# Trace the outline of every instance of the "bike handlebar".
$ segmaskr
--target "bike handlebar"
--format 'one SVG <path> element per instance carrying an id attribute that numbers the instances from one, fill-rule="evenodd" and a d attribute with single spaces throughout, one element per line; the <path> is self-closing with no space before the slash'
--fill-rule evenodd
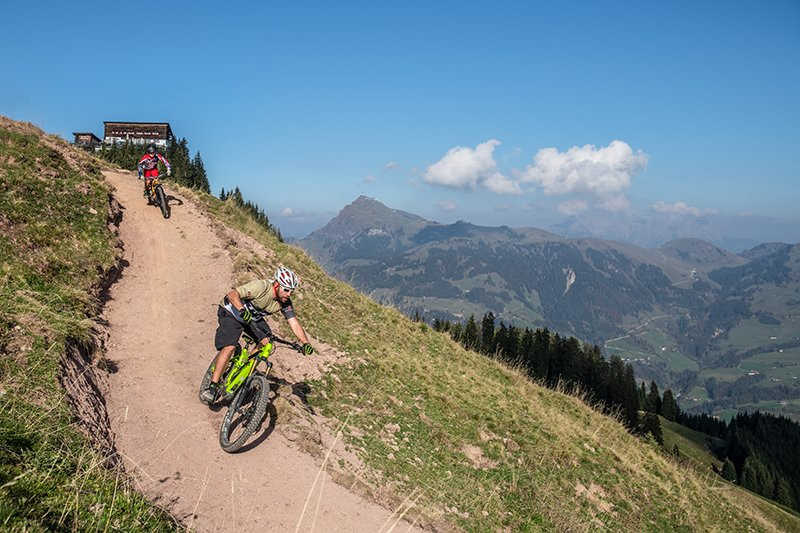
<path id="1" fill-rule="evenodd" d="M 249 325 L 251 329 L 257 330 L 260 332 L 265 334 L 270 341 L 270 342 L 282 344 L 288 346 L 302 354 L 303 352 L 303 347 L 300 343 L 288 341 L 280 338 L 276 336 L 269 330 L 265 330 L 257 325 L 253 320 Z"/>
<path id="2" fill-rule="evenodd" d="M 272 342 L 286 345 L 299 352 L 303 354 L 303 346 L 297 342 L 293 342 L 287 341 L 278 337 L 272 336 L 271 339 Z"/>

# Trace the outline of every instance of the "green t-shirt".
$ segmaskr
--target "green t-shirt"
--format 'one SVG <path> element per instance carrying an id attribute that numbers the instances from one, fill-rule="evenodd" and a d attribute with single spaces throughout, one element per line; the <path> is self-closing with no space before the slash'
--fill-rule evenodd
<path id="1" fill-rule="evenodd" d="M 285 318 L 289 319 L 295 316 L 292 302 L 290 298 L 283 304 L 276 299 L 274 293 L 272 280 L 267 280 L 262 279 L 252 281 L 235 288 L 243 302 L 255 314 L 262 315 L 264 314 L 269 315 L 281 311 Z M 235 308 L 224 298 L 221 305 L 227 309 L 239 320 L 239 315 Z"/>

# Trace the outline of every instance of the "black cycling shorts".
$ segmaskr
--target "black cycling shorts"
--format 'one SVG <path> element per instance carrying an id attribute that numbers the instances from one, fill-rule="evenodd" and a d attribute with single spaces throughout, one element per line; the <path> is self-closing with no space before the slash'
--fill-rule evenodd
<path id="1" fill-rule="evenodd" d="M 219 305 L 217 315 L 219 324 L 215 335 L 215 346 L 218 351 L 225 347 L 237 345 L 242 332 L 246 332 L 260 342 L 265 338 L 271 335 L 271 329 L 263 318 L 253 322 L 253 327 L 244 324 L 236 320 L 231 313 L 223 307 Z"/>

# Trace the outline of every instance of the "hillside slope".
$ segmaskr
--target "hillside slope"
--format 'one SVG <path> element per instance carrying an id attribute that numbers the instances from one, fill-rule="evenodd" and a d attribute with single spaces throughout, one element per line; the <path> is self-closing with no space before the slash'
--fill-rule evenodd
<path id="1" fill-rule="evenodd" d="M 110 370 L 110 416 L 119 433 L 116 445 L 140 486 L 202 531 L 222 525 L 243 529 L 391 530 L 402 516 L 435 530 L 648 530 L 787 531 L 800 529 L 797 517 L 734 487 L 675 464 L 655 447 L 628 434 L 621 424 L 589 408 L 578 399 L 531 384 L 518 373 L 457 346 L 445 336 L 373 302 L 341 282 L 332 280 L 300 250 L 280 242 L 232 205 L 192 191 L 168 189 L 175 196 L 173 218 L 167 221 L 144 203 L 129 173 L 108 175 L 123 203 L 121 235 L 127 262 L 106 310 L 112 333 L 103 367 Z M 121 471 L 98 482 L 102 462 L 88 452 L 75 458 L 65 439 L 73 430 L 54 422 L 70 418 L 66 407 L 41 387 L 25 398 L 34 376 L 55 386 L 58 368 L 51 362 L 64 345 L 58 330 L 42 331 L 40 324 L 30 320 L 24 333 L 4 331 L 0 516 L 18 529 L 165 530 L 171 525 L 128 490 Z M 223 456 L 214 443 L 220 415 L 196 403 L 197 382 L 208 361 L 214 306 L 229 283 L 269 273 L 276 263 L 284 263 L 303 275 L 303 286 L 294 303 L 322 354 L 305 360 L 281 350 L 275 358 L 282 381 L 276 402 L 277 418 L 245 453 Z M 38 310 L 68 332 L 86 334 L 85 316 L 99 309 L 97 300 L 75 298 L 96 269 L 112 267 L 114 238 L 97 209 L 110 199 L 95 169 L 86 206 L 73 195 L 74 177 L 56 174 L 40 183 L 71 199 L 69 208 L 40 210 L 50 226 L 32 226 L 37 242 L 63 232 L 69 237 L 58 244 L 69 252 L 55 276 L 43 248 L 14 248 L 19 241 L 3 241 L 4 263 L 20 270 L 3 270 L 3 289 L 15 291 L 2 301 L 15 304 L 20 297 L 35 296 Z M 36 291 L 43 281 L 71 281 L 73 290 L 45 300 Z M 102 240 L 70 233 L 86 213 Z M 5 307 L 2 319 L 22 320 L 31 307 Z M 342 489 L 340 484 L 386 504 L 394 513 L 370 504 Z M 34 173 L 18 176 L 16 191 L 40 185 Z M 61 472 L 75 472 L 62 491 L 49 489 Z M 16 371 L 25 362 L 48 371 L 40 375 Z M 38 419 L 49 421 L 34 438 L 26 428 Z M 3 210 L 3 227 L 23 228 Z M 330 450 L 333 460 L 311 460 L 301 449 L 325 458 Z M 38 282 L 21 289 L 6 280 Z M 38 516 L 36 523 L 17 520 L 24 513 Z M 24 195 L 15 193 L 13 206 L 26 205 Z M 28 258 L 37 271 L 28 270 L 16 257 Z M 26 332 L 37 335 L 31 347 L 23 342 Z M 36 196 L 55 207 L 57 197 Z M 51 315 L 53 310 L 75 312 L 75 316 Z M 102 241 L 96 256 L 86 249 Z M 346 446 L 333 446 L 340 435 Z M 324 473 L 340 483 L 325 482 Z"/>
<path id="2" fill-rule="evenodd" d="M 105 405 L 99 389 L 104 373 L 97 368 L 102 365 L 103 324 L 97 320 L 103 290 L 115 279 L 120 259 L 119 241 L 115 233 L 119 212 L 95 160 L 29 124 L 15 122 L 0 116 L 0 528 L 4 531 L 97 531 L 110 528 L 127 531 L 170 531 L 179 525 L 167 514 L 132 489 L 119 465 Z"/>
<path id="3" fill-rule="evenodd" d="M 118 450 L 140 488 L 149 496 L 169 504 L 169 509 L 186 524 L 203 532 L 231 527 L 249 530 L 287 531 L 297 527 L 310 531 L 315 523 L 324 524 L 327 531 L 377 530 L 383 523 L 393 523 L 391 512 L 370 503 L 334 483 L 315 483 L 321 465 L 291 442 L 284 411 L 273 416 L 261 438 L 244 453 L 224 454 L 217 441 L 225 409 L 219 405 L 211 410 L 196 399 L 200 380 L 215 353 L 213 339 L 216 326 L 216 304 L 238 282 L 233 273 L 233 261 L 225 247 L 244 249 L 263 256 L 269 253 L 243 237 L 216 227 L 166 181 L 165 188 L 171 196 L 172 217 L 165 221 L 157 209 L 147 206 L 141 195 L 141 184 L 131 172 L 106 172 L 106 178 L 115 188 L 114 195 L 124 208 L 120 232 L 127 264 L 119 281 L 112 288 L 105 312 L 110 334 L 107 356 L 117 371 L 110 376 L 107 398 Z M 276 377 L 285 384 L 277 394 L 284 402 L 301 400 L 293 391 L 306 375 L 319 376 L 317 365 L 332 361 L 335 353 L 320 345 L 323 355 L 309 360 L 280 346 L 274 355 Z M 309 500 L 315 505 L 306 510 Z"/>
<path id="4" fill-rule="evenodd" d="M 311 384 L 310 405 L 345 424 L 344 441 L 372 471 L 368 479 L 351 478 L 353 484 L 391 487 L 397 504 L 422 523 L 435 528 L 457 526 L 469 530 L 538 530 L 581 531 L 605 526 L 617 530 L 743 530 L 790 530 L 800 528 L 798 518 L 733 486 L 673 462 L 654 447 L 628 434 L 620 423 L 601 415 L 577 399 L 532 384 L 523 376 L 462 347 L 422 324 L 413 323 L 397 311 L 377 304 L 344 283 L 331 279 L 304 253 L 281 242 L 241 217 L 232 205 L 199 195 L 208 210 L 225 223 L 247 231 L 303 277 L 303 300 L 297 305 L 307 327 L 317 337 L 349 355 L 359 365 L 339 365 Z"/>

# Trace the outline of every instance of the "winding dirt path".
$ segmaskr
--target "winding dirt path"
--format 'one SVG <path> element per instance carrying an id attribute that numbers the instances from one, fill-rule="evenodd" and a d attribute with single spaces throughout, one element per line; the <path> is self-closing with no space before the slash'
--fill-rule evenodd
<path id="1" fill-rule="evenodd" d="M 115 195 L 124 209 L 120 231 L 127 265 L 112 290 L 104 313 L 111 332 L 106 355 L 119 369 L 109 377 L 107 400 L 117 447 L 140 489 L 166 506 L 188 526 L 201 531 L 406 531 L 410 525 L 396 520 L 397 514 L 368 502 L 331 481 L 320 468 L 320 461 L 301 451 L 280 431 L 265 432 L 256 446 L 243 453 L 228 455 L 218 445 L 218 430 L 225 410 L 212 411 L 197 400 L 198 385 L 212 356 L 217 302 L 232 285 L 232 261 L 206 218 L 189 202 L 172 199 L 172 219 L 165 220 L 156 208 L 147 206 L 141 195 L 141 184 L 133 174 L 106 172 L 106 179 L 117 189 Z M 280 347 L 275 356 L 285 368 L 300 363 L 300 356 Z"/>

